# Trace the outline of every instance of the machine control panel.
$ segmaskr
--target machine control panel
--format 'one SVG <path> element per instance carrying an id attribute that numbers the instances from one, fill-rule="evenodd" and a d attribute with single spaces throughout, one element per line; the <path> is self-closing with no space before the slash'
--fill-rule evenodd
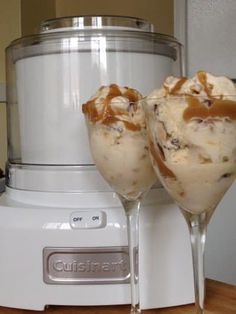
<path id="1" fill-rule="evenodd" d="M 86 229 L 101 228 L 105 227 L 106 223 L 106 216 L 105 212 L 101 211 L 93 211 L 87 210 L 89 211 L 77 211 L 72 213 L 70 217 L 70 224 L 73 229 Z"/>

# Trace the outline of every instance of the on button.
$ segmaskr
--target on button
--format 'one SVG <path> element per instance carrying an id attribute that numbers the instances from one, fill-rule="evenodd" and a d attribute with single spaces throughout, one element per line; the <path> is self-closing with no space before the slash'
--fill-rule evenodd
<path id="1" fill-rule="evenodd" d="M 84 229 L 101 228 L 105 227 L 106 223 L 106 216 L 105 212 L 101 211 L 91 211 L 87 210 L 89 211 L 81 211 L 73 212 L 71 215 L 70 220 L 70 224 L 72 228 L 77 229 Z"/>

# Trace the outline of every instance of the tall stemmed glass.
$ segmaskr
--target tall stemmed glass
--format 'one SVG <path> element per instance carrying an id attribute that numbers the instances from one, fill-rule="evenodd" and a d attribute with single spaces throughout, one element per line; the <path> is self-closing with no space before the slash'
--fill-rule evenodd
<path id="1" fill-rule="evenodd" d="M 130 266 L 131 300 L 131 313 L 140 313 L 139 296 L 139 283 L 138 262 L 139 240 L 138 242 L 139 226 L 139 211 L 142 200 L 147 192 L 156 180 L 156 176 L 152 167 L 148 153 L 148 148 L 146 134 L 145 116 L 143 111 L 142 104 L 137 100 L 142 96 L 136 91 L 129 88 L 120 88 L 114 84 L 107 87 L 103 87 L 97 92 L 96 96 L 83 105 L 83 112 L 86 117 L 91 152 L 97 168 L 105 179 L 117 194 L 124 208 L 127 219 L 128 243 L 129 248 Z"/>
<path id="2" fill-rule="evenodd" d="M 146 111 L 148 133 L 151 159 L 156 173 L 163 185 L 176 202 L 183 214 L 189 227 L 193 260 L 196 310 L 198 314 L 204 314 L 205 286 L 204 263 L 204 251 L 206 238 L 207 226 L 217 205 L 236 177 L 236 96 L 203 96 L 183 95 L 177 96 L 168 94 L 164 97 L 146 98 L 144 104 Z"/>

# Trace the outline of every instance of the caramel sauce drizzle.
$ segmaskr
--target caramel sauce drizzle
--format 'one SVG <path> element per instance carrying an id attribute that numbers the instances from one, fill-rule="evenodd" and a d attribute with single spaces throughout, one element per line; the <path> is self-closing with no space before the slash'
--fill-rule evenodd
<path id="1" fill-rule="evenodd" d="M 232 120 L 236 120 L 236 101 L 216 98 L 211 95 L 212 90 L 212 86 L 207 82 L 207 75 L 205 71 L 198 71 L 197 76 L 199 81 L 203 87 L 206 94 L 209 99 L 209 106 L 202 104 L 198 98 L 191 95 L 186 95 L 188 103 L 188 107 L 185 110 L 183 114 L 183 118 L 186 122 L 194 118 L 204 119 L 211 118 L 220 118 L 224 117 L 228 118 Z M 181 78 L 171 90 L 167 90 L 168 95 L 177 95 L 183 84 L 186 82 L 187 78 L 183 77 L 185 78 Z"/>
<path id="2" fill-rule="evenodd" d="M 184 77 L 180 79 L 176 84 L 169 92 L 170 95 L 176 95 L 181 88 L 183 84 L 187 81 L 187 78 Z"/>
<path id="3" fill-rule="evenodd" d="M 127 129 L 133 131 L 137 131 L 141 130 L 141 126 L 128 121 L 122 119 L 117 116 L 125 114 L 117 109 L 113 110 L 111 106 L 111 102 L 114 97 L 121 96 L 128 98 L 129 102 L 134 103 L 138 101 L 138 96 L 135 92 L 135 90 L 130 88 L 126 87 L 126 91 L 122 94 L 117 84 L 112 84 L 109 86 L 109 90 L 108 94 L 103 102 L 103 110 L 99 114 L 95 103 L 96 99 L 89 100 L 88 102 L 82 105 L 82 112 L 87 115 L 90 121 L 94 123 L 101 121 L 102 124 L 106 125 L 110 125 L 118 121 L 122 121 Z M 135 106 L 134 109 L 135 111 Z"/>
<path id="4" fill-rule="evenodd" d="M 207 83 L 207 76 L 205 71 L 198 71 L 197 73 L 197 77 L 200 83 L 203 85 L 204 89 L 204 90 L 209 98 L 211 98 L 211 90 L 209 90 Z"/>
<path id="5" fill-rule="evenodd" d="M 156 150 L 152 141 L 150 141 L 150 152 L 154 159 L 157 164 L 157 165 L 162 176 L 165 177 L 175 178 L 176 180 L 176 177 L 172 171 L 166 166 L 163 160 L 162 153 L 161 153 L 158 148 L 158 151 Z"/>
<path id="6" fill-rule="evenodd" d="M 228 118 L 232 120 L 236 120 L 236 101 L 228 100 L 214 99 L 212 105 L 209 107 L 207 107 L 203 104 L 197 99 L 193 97 L 189 96 L 188 99 L 188 106 L 185 110 L 183 114 L 183 119 L 186 121 L 192 120 L 190 119 L 195 118 L 205 119 L 210 117 L 213 118 L 220 118 L 224 117 Z"/>
<path id="7" fill-rule="evenodd" d="M 183 118 L 186 122 L 194 118 L 204 119 L 211 118 L 224 118 L 222 117 L 228 118 L 232 120 L 236 120 L 236 101 L 226 99 L 222 99 L 216 98 L 211 95 L 211 89 L 209 89 L 207 82 L 207 77 L 206 72 L 202 71 L 198 71 L 197 75 L 200 82 L 204 87 L 204 91 L 205 91 L 209 99 L 209 106 L 202 104 L 198 98 L 191 95 L 187 96 L 188 106 L 185 110 L 183 114 Z"/>

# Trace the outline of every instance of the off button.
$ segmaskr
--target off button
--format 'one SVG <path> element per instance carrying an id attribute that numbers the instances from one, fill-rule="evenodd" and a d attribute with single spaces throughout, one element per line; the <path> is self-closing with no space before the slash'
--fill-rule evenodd
<path id="1" fill-rule="evenodd" d="M 89 211 L 77 211 L 72 213 L 70 217 L 70 224 L 72 228 L 77 229 L 86 229 L 101 228 L 105 227 L 106 223 L 106 216 L 105 212 L 101 211 L 91 211 L 87 210 Z"/>

